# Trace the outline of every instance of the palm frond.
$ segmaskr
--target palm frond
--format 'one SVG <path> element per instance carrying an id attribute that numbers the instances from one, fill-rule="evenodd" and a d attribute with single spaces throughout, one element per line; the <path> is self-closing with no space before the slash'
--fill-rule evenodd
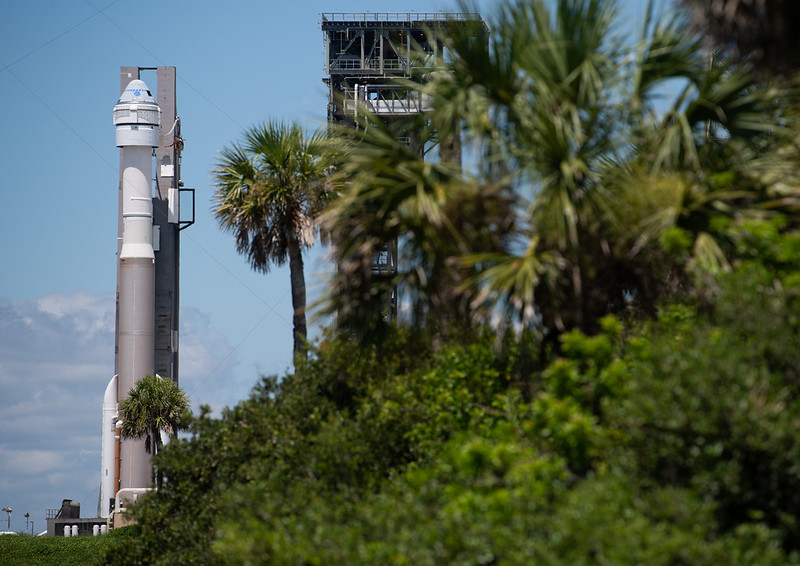
<path id="1" fill-rule="evenodd" d="M 121 433 L 123 437 L 145 439 L 145 448 L 148 453 L 156 453 L 161 443 L 159 431 L 163 431 L 173 435 L 185 427 L 185 417 L 190 408 L 188 396 L 170 379 L 164 379 L 158 376 L 145 376 L 138 381 L 120 405 L 120 417 L 122 421 Z"/>
<path id="2" fill-rule="evenodd" d="M 329 197 L 327 172 L 333 158 L 325 134 L 319 130 L 307 137 L 297 123 L 268 122 L 247 129 L 242 143 L 223 148 L 212 173 L 216 188 L 213 201 L 213 211 L 222 228 L 234 234 L 237 251 L 246 256 L 254 269 L 265 272 L 273 265 L 282 265 L 287 261 L 290 242 L 295 239 L 304 247 L 312 246 L 315 238 L 313 219 Z"/>
<path id="3" fill-rule="evenodd" d="M 476 317 L 485 321 L 490 320 L 497 314 L 510 317 L 524 328 L 531 328 L 539 322 L 536 303 L 538 288 L 543 285 L 552 289 L 564 265 L 563 259 L 556 253 L 537 251 L 538 239 L 533 237 L 523 255 L 508 253 L 477 253 L 462 257 L 459 261 L 462 266 L 476 270 L 475 274 L 464 281 L 462 291 L 478 289 L 470 304 Z"/>

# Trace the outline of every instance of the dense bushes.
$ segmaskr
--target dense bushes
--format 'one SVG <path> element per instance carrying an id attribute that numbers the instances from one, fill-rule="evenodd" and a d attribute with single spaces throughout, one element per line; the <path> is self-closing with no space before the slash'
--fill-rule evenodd
<path id="1" fill-rule="evenodd" d="M 62 566 L 83 566 L 89 564 L 109 548 L 122 544 L 125 540 L 133 535 L 133 529 L 125 527 L 112 531 L 108 535 L 93 537 L 86 536 L 76 537 L 37 537 L 21 535 L 17 536 L 10 535 L 0 536 L 0 561 L 3 565 L 28 566 L 51 566 L 55 564 Z"/>
<path id="2" fill-rule="evenodd" d="M 598 335 L 587 337 L 575 331 L 562 336 L 559 356 L 524 380 L 519 341 L 500 346 L 492 334 L 430 346 L 434 341 L 419 333 L 398 328 L 381 347 L 328 339 L 311 357 L 307 367 L 293 375 L 263 380 L 248 398 L 215 420 L 204 413 L 194 420 L 191 438 L 169 445 L 158 460 L 168 479 L 165 487 L 138 507 L 137 536 L 121 540 L 105 558 L 107 563 L 146 564 L 719 564 L 800 564 L 797 521 L 800 516 L 800 419 L 797 342 L 800 337 L 798 287 L 790 264 L 764 267 L 761 260 L 742 262 L 733 273 L 720 277 L 713 304 L 664 306 L 658 319 L 624 324 L 613 318 L 603 319 Z M 754 245 L 791 249 L 797 239 L 772 228 Z"/>

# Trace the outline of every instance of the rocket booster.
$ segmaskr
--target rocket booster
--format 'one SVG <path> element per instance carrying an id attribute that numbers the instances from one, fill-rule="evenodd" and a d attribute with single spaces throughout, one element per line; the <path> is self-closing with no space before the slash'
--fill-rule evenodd
<path id="1" fill-rule="evenodd" d="M 122 243 L 119 254 L 118 309 L 118 355 L 117 401 L 122 402 L 139 379 L 154 372 L 155 310 L 155 258 L 153 246 L 153 150 L 159 143 L 160 109 L 145 83 L 138 79 L 131 81 L 124 90 L 113 111 L 116 130 L 116 144 L 121 150 L 121 185 Z M 120 488 L 145 488 L 151 485 L 150 456 L 144 451 L 144 441 L 124 439 L 121 443 L 120 462 Z"/>
<path id="2" fill-rule="evenodd" d="M 108 517 L 111 511 L 110 501 L 115 497 L 118 486 L 119 474 L 116 465 L 118 461 L 116 450 L 118 446 L 116 435 L 116 423 L 118 419 L 117 400 L 117 376 L 115 375 L 109 382 L 105 390 L 102 408 L 101 463 L 102 461 L 100 493 L 97 517 Z"/>

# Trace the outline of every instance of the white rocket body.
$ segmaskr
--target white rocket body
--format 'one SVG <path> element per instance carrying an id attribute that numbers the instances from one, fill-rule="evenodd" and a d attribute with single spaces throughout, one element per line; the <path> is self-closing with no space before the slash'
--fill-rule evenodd
<path id="1" fill-rule="evenodd" d="M 158 146 L 160 118 L 160 109 L 145 83 L 137 78 L 128 84 L 114 109 L 114 122 L 116 126 L 116 144 L 121 150 L 122 181 L 120 194 L 123 231 L 119 257 L 118 306 L 117 403 L 122 403 L 139 379 L 154 372 L 155 308 L 155 264 L 153 244 L 153 148 Z M 148 488 L 152 481 L 150 455 L 145 452 L 143 440 L 122 439 L 120 451 L 120 488 Z"/>
<path id="2" fill-rule="evenodd" d="M 117 376 L 115 375 L 109 382 L 106 388 L 103 401 L 102 414 L 101 460 L 102 466 L 100 493 L 98 509 L 98 517 L 107 518 L 112 510 L 110 503 L 116 494 L 115 486 L 116 480 L 116 468 L 115 464 L 116 458 L 115 426 L 118 418 L 117 395 Z"/>

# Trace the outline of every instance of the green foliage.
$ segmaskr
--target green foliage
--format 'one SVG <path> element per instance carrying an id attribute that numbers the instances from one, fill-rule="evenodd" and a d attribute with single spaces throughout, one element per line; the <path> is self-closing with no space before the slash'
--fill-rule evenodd
<path id="1" fill-rule="evenodd" d="M 355 504 L 336 499 L 327 502 L 317 497 L 288 517 L 277 517 L 265 514 L 232 524 L 222 534 L 215 547 L 219 556 L 234 556 L 232 563 L 244 563 L 259 556 L 269 556 L 272 563 L 299 563 L 322 564 L 338 563 L 461 564 L 488 563 L 504 545 L 513 554 L 517 545 L 514 540 L 520 532 L 517 528 L 495 529 L 515 515 L 527 516 L 529 510 L 540 504 L 537 500 L 558 490 L 565 475 L 563 465 L 556 459 L 538 456 L 533 444 L 516 427 L 499 427 L 489 436 L 460 434 L 444 444 L 434 466 L 414 466 L 392 480 L 379 493 L 368 493 Z M 242 537 L 238 534 L 241 523 L 255 530 L 252 537 Z"/>
<path id="2" fill-rule="evenodd" d="M 241 492 L 213 546 L 217 559 L 233 564 L 253 563 L 460 564 L 672 564 L 676 563 L 777 564 L 798 563 L 797 556 L 783 553 L 791 525 L 775 526 L 765 512 L 729 517 L 730 503 L 758 495 L 757 483 L 742 484 L 739 494 L 713 492 L 708 477 L 719 473 L 721 466 L 706 466 L 694 453 L 672 448 L 672 465 L 683 465 L 692 479 L 682 482 L 653 477 L 660 465 L 642 469 L 657 447 L 638 443 L 638 431 L 648 419 L 633 409 L 635 403 L 653 407 L 656 414 L 668 416 L 677 409 L 669 404 L 659 411 L 660 399 L 651 388 L 638 388 L 639 379 L 668 390 L 680 378 L 673 373 L 648 378 L 637 364 L 656 364 L 641 333 L 627 346 L 619 321 L 605 319 L 603 336 L 587 337 L 574 332 L 564 337 L 564 355 L 541 375 L 541 391 L 527 404 L 516 391 L 483 390 L 477 382 L 468 387 L 459 368 L 469 358 L 494 356 L 487 344 L 440 353 L 441 368 L 422 377 L 423 389 L 436 391 L 435 399 L 454 417 L 441 429 L 441 414 L 411 429 L 415 445 L 426 446 L 426 458 L 414 461 L 364 492 L 350 485 L 327 495 L 318 489 L 287 509 L 258 484 Z M 655 326 L 676 339 L 703 318 L 683 309 L 672 312 Z M 692 391 L 700 401 L 682 410 L 702 411 L 721 396 L 719 389 L 711 386 Z M 787 414 L 785 423 L 769 422 L 793 437 L 795 423 Z M 773 467 L 792 475 L 791 456 Z M 733 437 L 730 443 L 744 449 L 748 439 Z M 452 401 L 469 391 L 472 403 Z M 460 411 L 464 406 L 473 407 L 467 419 Z M 743 391 L 734 389 L 730 397 L 742 398 Z M 350 437 L 339 445 L 350 450 Z M 794 497 L 789 490 L 775 497 Z M 698 352 L 706 345 L 696 339 Z"/>
<path id="3" fill-rule="evenodd" d="M 393 328 L 382 341 L 367 345 L 341 337 L 325 340 L 295 375 L 262 380 L 249 398 L 214 420 L 204 413 L 193 419 L 190 438 L 171 443 L 156 459 L 166 478 L 165 486 L 133 508 L 139 522 L 134 535 L 111 547 L 105 563 L 158 564 L 532 564 L 798 564 L 800 429 L 796 342 L 800 331 L 794 250 L 799 238 L 782 221 L 728 225 L 731 242 L 754 253 L 717 279 L 713 303 L 664 305 L 657 319 L 623 321 L 609 316 L 596 322 L 600 332 L 590 337 L 574 330 L 560 336 L 559 354 L 541 371 L 523 370 L 523 351 L 538 349 L 530 334 L 498 342 L 491 333 L 436 340 L 415 329 Z"/>
<path id="4" fill-rule="evenodd" d="M 703 293 L 710 277 L 729 270 L 738 257 L 727 229 L 730 223 L 780 212 L 797 216 L 796 89 L 779 82 L 757 83 L 748 69 L 716 59 L 711 67 L 701 38 L 687 31 L 686 17 L 680 10 L 656 9 L 657 2 L 648 2 L 641 25 L 622 27 L 618 3 L 610 0 L 504 0 L 488 15 L 488 37 L 479 25 L 452 26 L 441 40 L 448 45 L 449 61 L 407 88 L 420 90 L 433 107 L 429 123 L 411 125 L 414 139 L 443 141 L 459 136 L 476 163 L 465 172 L 449 158 L 438 160 L 398 142 L 397 126 L 368 115 L 344 136 L 353 150 L 337 171 L 343 181 L 340 195 L 324 213 L 342 266 L 329 287 L 327 302 L 352 327 L 369 335 L 382 324 L 386 294 L 398 287 L 415 307 L 411 316 L 430 327 L 443 321 L 490 321 L 500 311 L 516 324 L 554 336 L 574 328 L 595 334 L 599 317 L 638 310 L 652 317 L 661 301 Z M 398 271 L 389 275 L 372 274 L 370 260 L 388 242 L 401 242 Z"/>
<path id="5" fill-rule="evenodd" d="M 688 490 L 657 486 L 643 489 L 630 481 L 631 477 L 611 473 L 589 478 L 568 492 L 548 519 L 546 533 L 537 549 L 538 564 L 609 565 L 727 564 L 744 566 L 749 564 L 774 565 L 798 563 L 797 558 L 789 560 L 781 549 L 780 541 L 774 532 L 760 524 L 745 524 L 733 532 L 721 535 L 714 530 L 713 507 Z"/>
<path id="6" fill-rule="evenodd" d="M 160 433 L 163 431 L 170 435 L 175 435 L 185 427 L 190 407 L 188 396 L 172 379 L 165 379 L 158 376 L 145 376 L 137 382 L 120 405 L 119 411 L 122 422 L 121 433 L 124 437 L 145 439 L 145 449 L 148 453 L 157 454 L 162 445 Z"/>
<path id="7" fill-rule="evenodd" d="M 96 563 L 97 557 L 103 555 L 106 550 L 120 544 L 131 535 L 130 529 L 124 528 L 113 531 L 106 535 L 94 537 L 86 536 L 65 538 L 61 537 L 46 537 L 14 536 L 8 535 L 0 536 L 0 563 L 17 566 L 51 566 L 55 564 L 66 566 L 84 566 Z"/>
<path id="8" fill-rule="evenodd" d="M 408 314 L 419 325 L 447 327 L 453 321 L 464 322 L 473 288 L 461 285 L 471 270 L 452 260 L 468 250 L 501 251 L 510 226 L 514 221 L 514 200 L 507 183 L 465 179 L 453 163 L 427 161 L 421 157 L 424 144 L 432 134 L 429 128 L 415 120 L 389 121 L 367 116 L 359 126 L 360 130 L 340 132 L 342 144 L 350 148 L 347 158 L 338 166 L 335 177 L 340 190 L 322 215 L 323 224 L 330 231 L 338 263 L 337 273 L 333 275 L 325 301 L 328 310 L 336 312 L 341 325 L 360 335 L 369 337 L 385 326 L 387 297 L 397 288 L 415 305 Z M 372 266 L 373 257 L 394 251 L 397 256 L 396 268 L 386 273 L 376 273 Z M 421 144 L 409 147 L 402 140 L 410 138 Z"/>
<path id="9" fill-rule="evenodd" d="M 690 488 L 717 505 L 717 518 L 722 529 L 732 529 L 753 519 L 776 530 L 786 548 L 799 549 L 798 525 L 800 473 L 795 463 L 800 456 L 800 418 L 800 382 L 797 375 L 798 307 L 796 287 L 785 288 L 774 271 L 749 263 L 721 281 L 721 295 L 711 316 L 667 316 L 632 342 L 630 359 L 627 363 L 627 396 L 606 404 L 612 423 L 625 432 L 625 442 L 631 454 L 629 472 L 657 483 Z"/>

